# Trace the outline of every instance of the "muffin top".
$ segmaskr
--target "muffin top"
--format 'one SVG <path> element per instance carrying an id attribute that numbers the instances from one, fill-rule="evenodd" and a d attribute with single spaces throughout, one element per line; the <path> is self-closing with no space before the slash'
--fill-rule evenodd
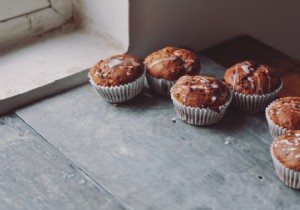
<path id="1" fill-rule="evenodd" d="M 93 66 L 90 70 L 90 74 L 91 78 L 94 82 L 97 85 L 110 87 L 123 85 L 132 82 L 141 76 L 145 70 L 144 64 L 143 64 L 142 60 L 136 57 L 129 55 L 116 55 L 100 61 Z"/>
<path id="2" fill-rule="evenodd" d="M 225 104 L 229 99 L 231 94 L 229 88 L 221 81 L 215 78 L 207 76 L 201 76 L 184 76 L 178 79 L 171 91 L 171 93 L 177 100 L 177 101 L 186 106 L 202 108 L 208 108 L 215 111 L 219 112 L 223 109 Z"/>
<path id="3" fill-rule="evenodd" d="M 224 76 L 225 82 L 231 88 L 236 92 L 244 94 L 255 95 L 259 95 L 266 94 L 270 93 L 274 91 L 279 87 L 281 83 L 279 75 L 275 71 L 272 67 L 263 64 L 259 64 L 253 61 L 244 61 L 233 66 L 227 69 Z"/>
<path id="4" fill-rule="evenodd" d="M 289 130 L 300 130 L 300 97 L 284 97 L 286 98 L 281 98 L 275 101 L 271 104 L 269 109 L 268 111 L 268 115 L 273 122 L 277 125 L 281 127 L 285 128 Z"/>
<path id="5" fill-rule="evenodd" d="M 294 131 L 290 131 L 285 133 L 277 138 L 272 145 L 273 153 L 274 151 L 274 156 L 286 167 L 293 170 L 300 171 L 300 130 L 296 130 Z"/>
<path id="6" fill-rule="evenodd" d="M 194 75 L 200 72 L 200 61 L 199 56 L 195 53 L 189 50 L 172 47 L 166 47 L 161 50 L 154 52 L 145 58 L 144 62 L 146 66 L 147 72 L 151 75 L 156 78 L 162 78 L 166 80 L 176 80 L 180 77 L 184 75 Z"/>

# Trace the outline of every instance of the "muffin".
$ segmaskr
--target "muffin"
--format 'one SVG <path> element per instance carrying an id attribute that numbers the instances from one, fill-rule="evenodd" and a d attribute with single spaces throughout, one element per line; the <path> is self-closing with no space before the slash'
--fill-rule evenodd
<path id="1" fill-rule="evenodd" d="M 107 101 L 113 103 L 118 103 L 127 101 L 131 99 L 137 95 L 142 91 L 144 85 L 145 69 L 144 65 L 141 59 L 130 55 L 116 55 L 100 61 L 93 66 L 89 71 L 88 75 L 90 79 L 90 83 L 94 86 L 98 93 Z"/>
<path id="2" fill-rule="evenodd" d="M 171 97 L 173 101 L 177 115 L 183 120 L 190 124 L 197 125 L 208 125 L 213 124 L 217 122 L 222 118 L 225 113 L 227 108 L 231 101 L 232 96 L 230 90 L 225 84 L 225 83 L 215 78 L 207 76 L 184 76 L 177 80 L 177 81 L 171 90 Z"/>
<path id="3" fill-rule="evenodd" d="M 282 98 L 278 99 L 269 105 L 266 109 L 266 116 L 271 134 L 274 139 L 286 132 L 290 130 L 300 130 L 300 97 L 284 97 L 286 98 Z"/>
<path id="4" fill-rule="evenodd" d="M 293 131 L 289 131 L 278 137 L 272 144 L 270 149 L 272 157 L 276 172 L 279 178 L 288 186 L 296 189 L 300 189 L 300 130 Z"/>
<path id="5" fill-rule="evenodd" d="M 224 76 L 225 83 L 230 87 L 233 92 L 233 105 L 238 108 L 246 112 L 255 113 L 263 111 L 268 104 L 275 99 L 278 93 L 281 89 L 283 84 L 281 78 L 275 71 L 272 67 L 263 64 L 259 64 L 253 61 L 244 61 L 233 66 L 227 69 Z"/>
<path id="6" fill-rule="evenodd" d="M 153 53 L 146 57 L 144 61 L 147 71 L 146 75 L 149 86 L 156 92 L 161 95 L 165 96 L 169 96 L 171 87 L 172 87 L 177 79 L 184 75 L 197 75 L 200 71 L 200 60 L 198 55 L 190 50 L 173 47 L 167 47 Z"/>

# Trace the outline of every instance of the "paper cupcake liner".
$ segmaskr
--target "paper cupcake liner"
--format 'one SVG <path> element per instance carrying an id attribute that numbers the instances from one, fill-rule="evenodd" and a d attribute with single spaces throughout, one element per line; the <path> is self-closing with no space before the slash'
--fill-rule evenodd
<path id="1" fill-rule="evenodd" d="M 300 189 L 300 172 L 290 169 L 284 166 L 275 156 L 273 150 L 273 146 L 274 142 L 273 142 L 270 148 L 270 150 L 274 165 L 276 173 L 280 180 L 286 184 L 288 186 L 292 188 L 299 189 Z"/>
<path id="2" fill-rule="evenodd" d="M 151 89 L 155 91 L 157 93 L 163 96 L 170 96 L 170 91 L 173 85 L 174 85 L 176 81 L 171 81 L 160 78 L 159 79 L 154 77 L 147 73 L 146 74 L 147 81 Z"/>
<path id="3" fill-rule="evenodd" d="M 217 112 L 208 108 L 195 108 L 187 106 L 184 105 L 177 101 L 177 100 L 173 95 L 171 89 L 171 98 L 173 102 L 177 115 L 184 121 L 190 124 L 197 125 L 197 126 L 214 124 L 221 120 L 225 113 L 232 99 L 232 94 L 229 100 L 225 103 L 220 112 Z"/>
<path id="4" fill-rule="evenodd" d="M 249 95 L 236 92 L 233 92 L 233 97 L 232 104 L 237 108 L 246 112 L 252 113 L 256 113 L 264 111 L 267 105 L 273 101 L 276 97 L 283 86 L 283 82 L 281 79 L 281 83 L 279 87 L 273 92 L 268 94 L 258 95 Z"/>
<path id="5" fill-rule="evenodd" d="M 92 84 L 95 89 L 100 95 L 100 96 L 108 102 L 113 103 L 119 103 L 127 101 L 133 98 L 139 94 L 142 90 L 144 86 L 144 82 L 145 74 L 144 72 L 143 75 L 138 78 L 134 81 L 130 83 L 124 85 L 113 87 L 107 87 L 98 85 L 94 83 L 89 74 L 88 75 L 90 83 Z"/>
<path id="6" fill-rule="evenodd" d="M 286 132 L 289 131 L 288 129 L 281 127 L 275 124 L 271 119 L 268 113 L 272 105 L 272 103 L 266 108 L 265 113 L 265 114 L 268 124 L 270 133 L 274 140 L 275 139 L 277 138 Z"/>

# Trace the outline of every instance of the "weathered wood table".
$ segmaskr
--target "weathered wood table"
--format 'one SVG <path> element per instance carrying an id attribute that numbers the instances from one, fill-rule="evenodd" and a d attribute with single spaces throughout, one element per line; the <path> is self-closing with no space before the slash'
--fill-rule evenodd
<path id="1" fill-rule="evenodd" d="M 31 105 L 0 118 L 0 209 L 179 209 L 205 210 L 218 209 L 260 209 L 264 210 L 285 209 L 300 209 L 300 192 L 286 186 L 276 177 L 269 151 L 270 145 L 272 141 L 264 114 L 247 114 L 230 107 L 222 121 L 215 125 L 207 127 L 199 127 L 188 125 L 177 118 L 171 100 L 156 95 L 146 88 L 143 93 L 131 101 L 119 106 L 114 106 L 103 101 L 94 91 L 91 85 L 87 84 Z M 279 66 L 286 75 L 292 75 L 291 80 L 299 78 L 299 62 L 294 60 L 251 38 L 243 36 L 202 52 L 226 67 L 243 58 L 241 51 L 247 57 Z M 203 66 L 201 73 L 222 78 L 225 68 L 202 56 Z M 292 89 L 286 88 L 282 94 L 300 94 Z M 246 54 L 248 44 L 251 46 L 250 54 Z M 251 57 L 253 51 L 256 57 Z M 171 121 L 176 116 L 176 122 Z"/>

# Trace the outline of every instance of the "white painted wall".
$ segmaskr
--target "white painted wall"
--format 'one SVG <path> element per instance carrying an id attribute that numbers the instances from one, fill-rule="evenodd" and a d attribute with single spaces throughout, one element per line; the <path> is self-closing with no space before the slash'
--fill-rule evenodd
<path id="1" fill-rule="evenodd" d="M 241 34 L 248 34 L 280 50 L 285 53 L 294 57 L 300 60 L 300 0 L 286 0 L 282 1 L 272 0 L 173 0 L 130 0 L 131 8 L 130 7 L 131 14 L 130 20 L 131 30 L 131 43 L 130 52 L 142 56 L 167 45 L 188 46 L 196 50 L 201 50 Z"/>
<path id="2" fill-rule="evenodd" d="M 81 22 L 81 27 L 90 33 L 94 33 L 94 35 L 99 36 L 108 40 L 106 41 L 112 41 L 116 48 L 124 49 L 128 49 L 129 43 L 129 34 L 128 30 L 129 26 L 129 4 L 128 0 L 73 0 L 76 4 L 78 14 L 79 22 Z"/>

